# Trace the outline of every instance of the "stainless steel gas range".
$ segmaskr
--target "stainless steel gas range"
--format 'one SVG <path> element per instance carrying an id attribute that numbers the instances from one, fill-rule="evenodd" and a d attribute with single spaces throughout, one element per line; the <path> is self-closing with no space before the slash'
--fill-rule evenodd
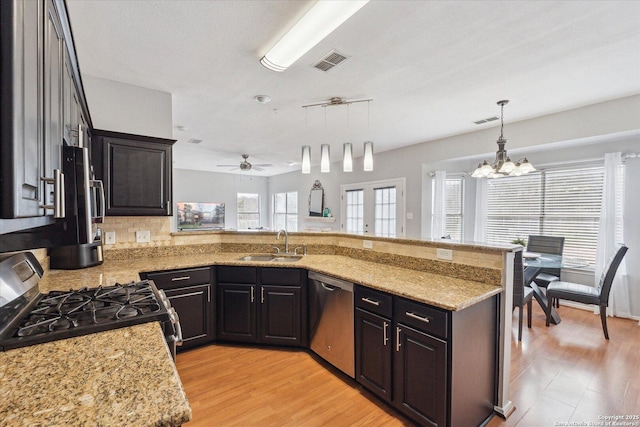
<path id="1" fill-rule="evenodd" d="M 0 350 L 4 351 L 12 349 L 154 321 L 161 322 L 167 343 L 174 358 L 176 346 L 182 344 L 182 334 L 177 314 L 162 290 L 158 290 L 151 280 L 65 291 L 52 291 L 46 294 L 39 293 L 38 283 L 43 274 L 43 269 L 30 251 L 9 257 L 0 262 Z"/>

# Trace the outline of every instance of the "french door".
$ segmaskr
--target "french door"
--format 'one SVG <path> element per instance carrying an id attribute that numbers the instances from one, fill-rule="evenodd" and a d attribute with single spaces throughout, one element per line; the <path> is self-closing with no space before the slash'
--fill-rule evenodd
<path id="1" fill-rule="evenodd" d="M 341 185 L 341 229 L 347 233 L 385 237 L 404 237 L 405 221 L 405 207 L 404 194 L 405 178 L 356 184 Z"/>

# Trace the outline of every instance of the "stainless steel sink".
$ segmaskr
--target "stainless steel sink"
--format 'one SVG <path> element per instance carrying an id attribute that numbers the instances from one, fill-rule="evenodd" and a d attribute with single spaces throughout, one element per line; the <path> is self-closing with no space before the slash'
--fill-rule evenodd
<path id="1" fill-rule="evenodd" d="M 275 257 L 272 255 L 251 255 L 247 256 L 244 256 L 238 259 L 241 261 L 270 261 Z"/>
<path id="2" fill-rule="evenodd" d="M 247 261 L 278 262 L 294 262 L 300 260 L 303 256 L 280 254 L 275 254 L 271 255 L 249 255 L 239 258 L 240 261 Z"/>
<path id="3" fill-rule="evenodd" d="M 303 257 L 301 256 L 276 256 L 271 260 L 274 262 L 294 262 L 299 260 Z"/>

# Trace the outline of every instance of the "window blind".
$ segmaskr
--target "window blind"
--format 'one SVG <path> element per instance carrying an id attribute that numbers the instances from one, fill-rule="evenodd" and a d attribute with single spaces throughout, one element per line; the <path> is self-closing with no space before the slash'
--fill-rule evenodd
<path id="1" fill-rule="evenodd" d="M 487 238 L 489 243 L 509 243 L 517 238 L 527 239 L 528 235 L 536 234 L 565 237 L 563 255 L 585 260 L 594 265 L 595 260 L 604 175 L 604 166 L 596 165 L 542 171 L 518 177 L 508 177 L 488 181 L 487 212 Z"/>

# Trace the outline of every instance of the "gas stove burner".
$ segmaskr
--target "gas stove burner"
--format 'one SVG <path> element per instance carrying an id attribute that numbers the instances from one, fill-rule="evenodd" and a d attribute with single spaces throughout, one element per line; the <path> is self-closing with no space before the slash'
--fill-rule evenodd
<path id="1" fill-rule="evenodd" d="M 159 299 L 159 294 L 152 282 L 143 281 L 123 284 L 118 283 L 114 285 L 65 291 L 54 291 L 42 296 L 31 311 L 23 317 L 14 332 L 13 337 L 20 340 L 30 340 L 27 345 L 91 333 L 156 320 L 168 321 L 168 308 Z"/>

